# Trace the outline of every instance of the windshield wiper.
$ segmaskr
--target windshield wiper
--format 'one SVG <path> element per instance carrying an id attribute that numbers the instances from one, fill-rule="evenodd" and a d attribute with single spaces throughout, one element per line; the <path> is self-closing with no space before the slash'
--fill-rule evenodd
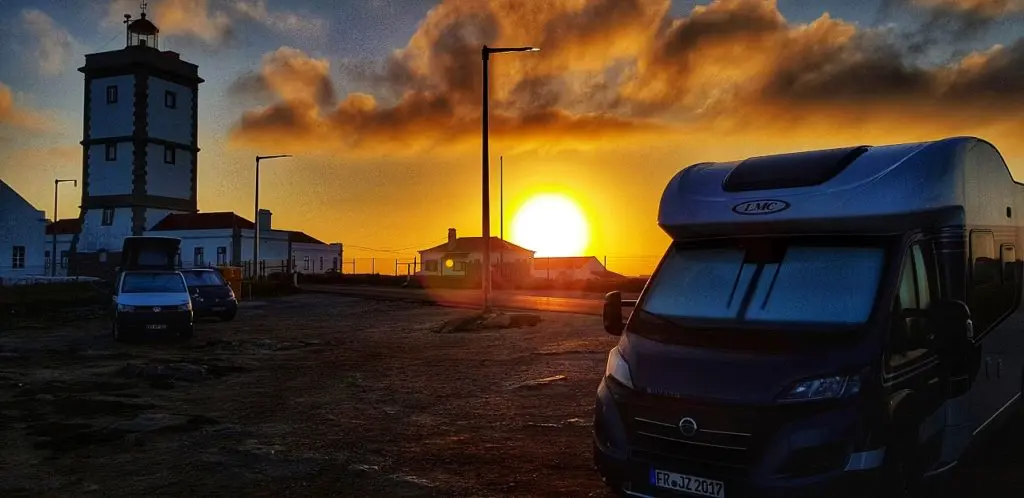
<path id="1" fill-rule="evenodd" d="M 652 318 L 656 321 L 662 324 L 668 325 L 679 326 L 684 326 L 684 324 L 680 322 L 673 318 L 660 314 L 648 311 L 648 310 L 640 308 L 639 311 L 648 316 Z"/>

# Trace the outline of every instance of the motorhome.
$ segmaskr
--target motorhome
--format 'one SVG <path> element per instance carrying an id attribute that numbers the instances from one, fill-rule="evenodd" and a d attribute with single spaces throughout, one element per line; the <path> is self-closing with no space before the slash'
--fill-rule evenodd
<path id="1" fill-rule="evenodd" d="M 750 158 L 743 161 L 695 164 L 675 174 L 663 192 L 657 222 L 673 241 L 637 301 L 625 302 L 614 292 L 605 297 L 604 328 L 621 339 L 611 351 L 597 395 L 593 433 L 595 463 L 605 483 L 626 496 L 876 496 L 909 492 L 943 476 L 1003 423 L 1019 403 L 1024 377 L 1024 312 L 1020 310 L 1022 278 L 1016 247 L 1024 247 L 1024 185 L 1014 181 L 1002 156 L 991 143 L 971 136 L 929 142 L 880 146 L 862 146 Z"/>

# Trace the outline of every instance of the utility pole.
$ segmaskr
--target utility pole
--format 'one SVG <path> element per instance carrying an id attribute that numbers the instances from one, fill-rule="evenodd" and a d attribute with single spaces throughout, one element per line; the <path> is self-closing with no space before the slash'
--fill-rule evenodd
<path id="1" fill-rule="evenodd" d="M 255 206 L 254 211 L 254 233 L 253 254 L 254 270 L 253 279 L 258 278 L 259 270 L 259 240 L 260 236 L 259 217 L 259 203 L 260 161 L 279 158 L 291 157 L 291 155 L 283 155 L 261 156 L 257 155 L 255 159 L 255 189 L 254 202 Z"/>
<path id="2" fill-rule="evenodd" d="M 490 269 L 490 216 L 489 165 L 488 136 L 489 102 L 488 64 L 491 54 L 511 52 L 532 52 L 539 51 L 539 48 L 531 47 L 519 47 L 497 48 L 483 45 L 481 49 L 482 69 L 482 183 L 482 223 L 483 255 L 481 263 L 482 271 L 482 307 L 484 311 L 490 311 Z"/>
<path id="3" fill-rule="evenodd" d="M 499 238 L 504 241 L 503 232 L 503 224 L 504 220 L 503 213 L 503 156 L 499 156 L 499 206 L 500 228 L 500 233 Z"/>

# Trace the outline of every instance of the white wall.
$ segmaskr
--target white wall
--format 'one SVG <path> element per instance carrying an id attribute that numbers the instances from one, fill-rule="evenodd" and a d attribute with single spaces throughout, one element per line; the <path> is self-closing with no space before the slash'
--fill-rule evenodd
<path id="1" fill-rule="evenodd" d="M 181 239 L 181 263 L 184 268 L 200 266 L 217 266 L 217 247 L 225 247 L 226 263 L 230 265 L 232 240 L 232 229 L 214 229 L 212 230 L 153 231 L 147 232 L 147 235 L 170 237 L 175 237 Z M 195 256 L 195 248 L 203 248 L 202 261 L 196 261 Z"/>
<path id="2" fill-rule="evenodd" d="M 149 195 L 163 196 L 184 199 L 188 199 L 191 194 L 191 178 L 192 154 L 186 150 L 176 149 L 174 164 L 168 164 L 164 162 L 164 146 L 152 143 L 147 145 L 147 191 Z"/>
<path id="3" fill-rule="evenodd" d="M 551 268 L 549 272 L 547 268 L 534 268 L 532 273 L 535 278 L 547 279 L 549 278 L 553 280 L 562 279 L 585 280 L 600 278 L 592 272 L 599 272 L 605 269 L 600 262 L 596 260 L 589 260 L 583 267 L 574 269 L 561 269 Z"/>
<path id="4" fill-rule="evenodd" d="M 288 260 L 288 233 L 275 231 L 260 231 L 260 260 L 269 261 L 276 264 L 280 261 Z M 253 230 L 241 230 L 241 257 L 242 261 L 249 261 L 253 259 Z"/>
<path id="5" fill-rule="evenodd" d="M 121 142 L 117 144 L 116 161 L 106 161 L 105 144 L 98 144 L 90 147 L 89 156 L 89 195 L 93 196 L 108 195 L 122 195 L 131 193 L 133 180 L 132 167 L 134 146 L 132 142 Z"/>
<path id="6" fill-rule="evenodd" d="M 438 271 L 432 272 L 422 270 L 417 273 L 432 275 L 459 276 L 464 275 L 465 271 L 458 271 L 454 269 L 449 269 L 444 266 L 444 262 L 448 253 L 444 251 L 430 252 L 420 253 L 421 261 L 437 260 L 438 267 Z M 501 262 L 508 263 L 531 260 L 529 256 L 516 252 L 506 251 L 503 256 L 501 252 L 495 252 L 491 253 L 490 258 L 493 266 Z M 483 254 L 479 252 L 471 252 L 464 260 L 468 262 L 478 262 L 482 260 Z M 457 261 L 460 258 L 452 258 Z"/>
<path id="7" fill-rule="evenodd" d="M 90 133 L 90 138 L 102 138 L 118 136 L 127 136 L 132 134 L 134 122 L 134 75 L 123 75 L 92 80 L 90 91 L 90 110 L 91 114 Z M 106 88 L 110 85 L 118 85 L 118 101 L 113 104 L 106 103 Z"/>
<path id="8" fill-rule="evenodd" d="M 112 225 L 108 226 L 102 226 L 102 208 L 92 209 L 87 210 L 84 221 L 77 251 L 82 252 L 94 252 L 104 249 L 108 251 L 121 251 L 124 237 L 131 236 L 132 218 L 132 209 L 128 207 L 116 208 Z"/>
<path id="9" fill-rule="evenodd" d="M 306 274 L 320 274 L 325 273 L 335 265 L 335 258 L 338 258 L 337 264 L 339 269 L 341 265 L 340 257 L 341 247 L 339 244 L 333 244 L 325 245 L 321 244 L 293 243 L 292 250 L 295 262 L 295 271 Z M 305 258 L 308 258 L 308 269 Z"/>
<path id="10" fill-rule="evenodd" d="M 151 137 L 187 144 L 192 144 L 192 101 L 194 97 L 192 90 L 184 86 L 169 82 L 156 77 L 149 77 L 148 114 L 148 132 Z M 169 90 L 176 93 L 176 108 L 172 109 L 165 106 L 165 93 Z"/>
<path id="11" fill-rule="evenodd" d="M 57 234 L 57 255 L 55 263 L 57 266 L 57 276 L 67 276 L 67 261 L 63 261 L 61 258 L 61 254 L 65 252 L 70 256 L 71 243 L 73 238 L 73 234 Z M 52 250 L 52 235 L 45 235 L 44 253 Z M 49 275 L 49 270 L 47 270 L 47 275 Z"/>
<path id="12" fill-rule="evenodd" d="M 22 198 L 5 184 L 0 183 L 0 276 L 35 275 L 43 275 L 45 262 L 45 212 L 38 210 Z M 25 259 L 24 268 L 18 269 L 12 268 L 14 246 L 25 246 Z"/>

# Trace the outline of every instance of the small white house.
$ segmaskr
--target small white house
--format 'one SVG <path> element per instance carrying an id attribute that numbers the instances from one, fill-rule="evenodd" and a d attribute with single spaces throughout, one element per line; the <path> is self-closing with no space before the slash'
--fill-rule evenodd
<path id="1" fill-rule="evenodd" d="M 448 232 L 448 241 L 435 247 L 419 251 L 422 266 L 417 275 L 462 277 L 466 275 L 469 263 L 478 263 L 483 260 L 484 241 L 483 237 L 457 237 L 455 228 L 451 228 Z M 536 252 L 511 243 L 497 237 L 490 237 L 490 257 L 492 266 L 528 266 Z"/>
<path id="2" fill-rule="evenodd" d="M 213 213 L 170 214 L 145 233 L 149 234 L 181 238 L 181 266 L 186 267 L 220 266 L 224 265 L 245 266 L 253 261 L 253 250 L 255 226 L 252 222 L 232 212 L 211 212 Z M 277 230 L 272 227 L 270 210 L 260 210 L 259 258 L 265 267 L 265 273 L 284 272 L 289 270 L 306 274 L 318 274 L 339 270 L 343 246 L 339 243 L 327 244 L 300 231 Z"/>
<path id="3" fill-rule="evenodd" d="M 56 233 L 57 276 L 67 276 L 69 264 L 69 257 L 74 236 L 81 232 L 81 220 L 74 218 L 68 218 L 59 220 L 46 226 L 46 240 L 47 254 L 52 252 L 54 237 Z"/>
<path id="4" fill-rule="evenodd" d="M 11 277 L 45 275 L 47 252 L 45 230 L 48 222 L 43 211 L 37 209 L 6 183 L 0 180 L 0 278 Z"/>
<path id="5" fill-rule="evenodd" d="M 595 256 L 582 256 L 580 257 L 547 257 L 535 258 L 533 264 L 533 274 L 534 278 L 554 280 L 595 280 L 603 278 L 608 274 L 607 270 Z"/>

